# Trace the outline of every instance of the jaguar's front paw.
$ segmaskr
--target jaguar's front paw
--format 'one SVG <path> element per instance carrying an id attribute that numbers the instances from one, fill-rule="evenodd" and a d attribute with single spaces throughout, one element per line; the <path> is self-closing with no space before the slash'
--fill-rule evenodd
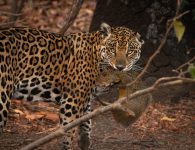
<path id="1" fill-rule="evenodd" d="M 78 142 L 78 144 L 81 150 L 89 150 L 90 146 L 90 139 L 88 134 L 80 134 Z"/>

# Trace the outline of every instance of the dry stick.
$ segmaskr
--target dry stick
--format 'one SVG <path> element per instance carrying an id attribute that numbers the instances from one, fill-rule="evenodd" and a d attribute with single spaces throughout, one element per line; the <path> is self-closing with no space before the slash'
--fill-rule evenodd
<path id="1" fill-rule="evenodd" d="M 188 10 L 174 17 L 172 20 L 176 20 L 181 18 L 183 16 L 190 12 L 190 10 Z"/>
<path id="2" fill-rule="evenodd" d="M 175 78 L 175 76 L 173 77 L 162 77 L 157 80 L 153 83 L 153 86 L 156 86 L 163 82 L 174 81 L 172 80 L 177 80 L 178 79 L 177 75 Z"/>
<path id="3" fill-rule="evenodd" d="M 11 12 L 9 12 L 13 14 L 17 13 L 17 2 L 19 1 L 13 0 L 9 1 L 11 2 Z M 11 25 L 13 26 L 15 21 L 15 17 L 18 18 L 16 16 L 12 16 L 14 15 L 10 16 L 9 21 L 14 23 L 12 24 Z"/>
<path id="4" fill-rule="evenodd" d="M 122 98 L 112 104 L 96 109 L 90 113 L 72 122 L 52 133 L 40 139 L 35 141 L 36 142 L 31 143 L 20 150 L 32 150 L 38 147 L 43 144 L 48 142 L 55 138 L 59 137 L 65 134 L 66 131 L 74 127 L 75 127 L 81 123 L 95 117 L 96 116 L 101 114 L 119 107 L 121 104 L 122 103 L 126 101 L 126 97 Z M 130 99 L 136 98 L 139 96 L 141 96 L 152 92 L 160 88 L 162 88 L 174 86 L 186 83 L 195 83 L 195 80 L 191 79 L 183 78 L 178 77 L 177 80 L 173 81 L 166 82 L 164 83 L 154 84 L 151 86 L 145 89 L 137 91 L 132 94 L 131 94 L 127 97 Z M 168 80 L 169 77 L 165 77 L 163 80 Z M 158 80 L 162 80 L 161 78 L 156 81 L 159 82 Z"/>
<path id="5" fill-rule="evenodd" d="M 1 23 L 0 24 L 0 29 L 4 29 L 3 28 L 14 26 L 12 25 L 16 22 L 14 21 L 11 22 Z M 17 21 L 21 23 L 25 21 L 25 19 L 22 19 L 19 21 Z"/>
<path id="6" fill-rule="evenodd" d="M 23 9 L 25 0 L 20 0 L 18 3 L 17 13 L 20 13 L 22 10 Z"/>
<path id="7" fill-rule="evenodd" d="M 181 1 L 179 0 L 177 0 L 177 6 L 175 15 L 176 17 L 179 13 L 180 8 L 181 4 Z"/>
<path id="8" fill-rule="evenodd" d="M 181 65 L 177 68 L 172 70 L 174 72 L 178 74 L 178 76 L 184 76 L 187 72 L 188 74 L 188 70 L 184 71 L 182 70 L 185 66 L 190 65 L 191 62 L 192 64 L 195 59 L 195 56 L 183 64 Z"/>
<path id="9" fill-rule="evenodd" d="M 184 67 L 184 66 L 188 65 L 194 61 L 195 60 L 195 56 L 189 60 L 185 63 L 181 65 L 176 69 L 174 70 L 178 71 Z"/>
<path id="10" fill-rule="evenodd" d="M 62 35 L 64 35 L 64 34 L 70 26 L 71 25 L 72 25 L 76 17 L 79 12 L 83 2 L 83 0 L 74 0 L 72 5 L 70 15 L 69 14 L 68 18 L 64 19 L 67 21 L 64 22 L 64 26 L 62 28 L 59 33 Z"/>
<path id="11" fill-rule="evenodd" d="M 178 19 L 182 17 L 184 15 L 190 12 L 191 11 L 185 11 L 185 12 L 180 14 L 172 19 L 171 19 L 171 23 L 168 27 L 164 36 L 159 46 L 154 53 L 150 56 L 149 60 L 148 60 L 146 65 L 142 71 L 135 79 L 135 80 L 128 84 L 127 85 L 128 88 L 130 86 L 139 80 L 145 73 L 147 70 L 149 66 L 153 60 L 160 52 L 164 45 L 167 39 L 169 33 L 173 26 L 173 22 L 172 22 L 174 19 Z M 169 23 L 170 21 L 170 20 L 168 21 Z"/>
<path id="12" fill-rule="evenodd" d="M 20 14 L 21 11 L 24 6 L 24 4 L 25 0 L 21 0 L 17 1 L 16 0 L 12 0 L 11 3 L 11 14 Z M 11 26 L 14 26 L 16 19 L 17 21 L 18 15 L 11 15 L 9 19 L 9 22 L 13 22 L 9 25 Z"/>
<path id="13" fill-rule="evenodd" d="M 21 13 L 18 14 L 5 11 L 0 11 L 0 15 L 13 16 L 21 16 Z"/>

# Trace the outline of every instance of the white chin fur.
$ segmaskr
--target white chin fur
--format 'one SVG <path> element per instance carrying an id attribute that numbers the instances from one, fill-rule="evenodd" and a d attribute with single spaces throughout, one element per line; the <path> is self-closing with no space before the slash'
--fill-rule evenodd
<path id="1" fill-rule="evenodd" d="M 128 71 L 132 68 L 128 69 L 130 68 L 125 68 L 121 71 Z"/>
<path id="2" fill-rule="evenodd" d="M 130 71 L 132 69 L 132 65 L 131 67 L 126 67 L 121 71 Z"/>
<path id="3" fill-rule="evenodd" d="M 116 66 L 114 65 L 109 64 L 115 69 L 118 70 Z"/>

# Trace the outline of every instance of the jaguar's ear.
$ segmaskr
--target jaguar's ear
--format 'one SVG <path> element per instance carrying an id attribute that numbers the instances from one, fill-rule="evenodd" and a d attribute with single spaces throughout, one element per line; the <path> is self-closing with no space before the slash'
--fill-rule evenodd
<path id="1" fill-rule="evenodd" d="M 137 32 L 136 31 L 136 36 L 138 40 L 139 40 L 142 45 L 144 44 L 144 40 L 141 40 L 141 35 Z"/>
<path id="2" fill-rule="evenodd" d="M 108 24 L 104 23 L 102 23 L 100 27 L 101 30 L 100 30 L 104 37 L 109 36 L 111 33 L 111 28 Z"/>

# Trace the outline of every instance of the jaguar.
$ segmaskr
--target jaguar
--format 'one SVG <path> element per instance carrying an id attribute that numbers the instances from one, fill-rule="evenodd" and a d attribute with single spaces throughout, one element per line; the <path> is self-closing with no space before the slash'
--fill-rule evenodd
<path id="1" fill-rule="evenodd" d="M 89 33 L 90 32 L 85 32 L 75 33 L 63 36 L 58 34 L 26 27 L 13 27 L 0 30 L 0 66 L 1 70 L 0 75 L 0 132 L 2 133 L 7 121 L 10 104 L 10 99 L 14 97 L 20 99 L 24 99 L 28 101 L 49 101 L 57 103 L 59 106 L 59 120 L 61 127 L 88 113 L 91 111 L 90 104 L 91 104 L 90 97 L 93 89 L 96 85 L 96 81 L 101 72 L 101 64 L 105 64 L 121 71 L 129 71 L 138 60 L 140 58 L 141 48 L 144 42 L 144 41 L 140 39 L 140 34 L 125 27 L 112 27 L 105 23 L 100 24 L 100 30 Z M 87 150 L 90 146 L 91 120 L 87 120 L 78 127 L 78 144 L 81 150 Z M 71 150 L 72 146 L 73 137 L 76 129 L 67 130 L 63 144 L 62 149 Z"/>

